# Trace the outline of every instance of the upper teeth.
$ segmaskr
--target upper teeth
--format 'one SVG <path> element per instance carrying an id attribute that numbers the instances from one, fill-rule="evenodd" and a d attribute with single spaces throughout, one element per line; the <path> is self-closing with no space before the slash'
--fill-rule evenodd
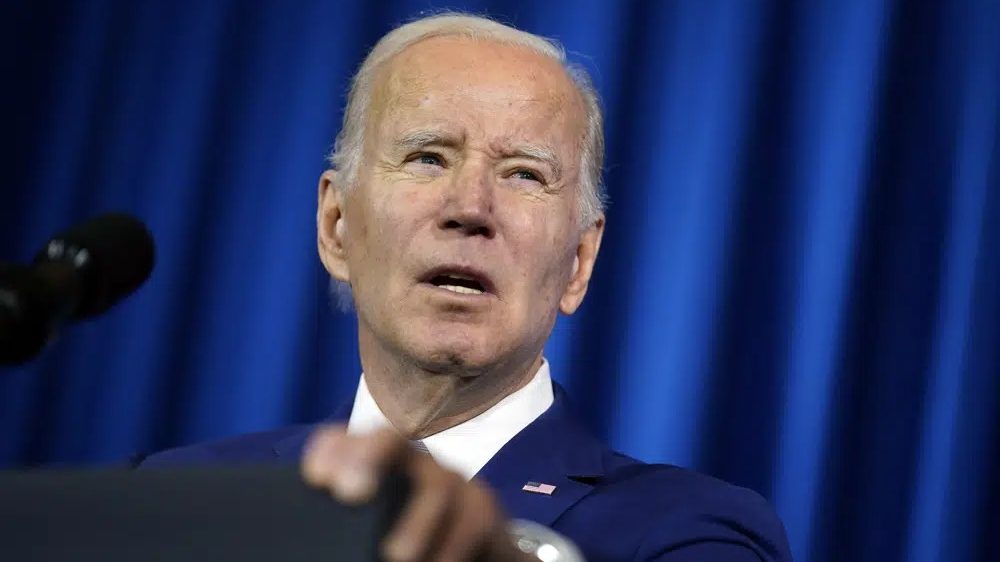
<path id="1" fill-rule="evenodd" d="M 465 294 L 482 294 L 483 291 L 473 288 L 463 286 L 451 285 L 439 285 L 439 287 L 444 289 L 458 293 Z"/>

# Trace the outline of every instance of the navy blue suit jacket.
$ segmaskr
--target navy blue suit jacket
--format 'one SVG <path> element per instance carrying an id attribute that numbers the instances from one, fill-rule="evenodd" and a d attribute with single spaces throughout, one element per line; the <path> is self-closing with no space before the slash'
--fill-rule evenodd
<path id="1" fill-rule="evenodd" d="M 571 538 L 581 549 L 588 561 L 656 560 L 666 562 L 786 562 L 791 560 L 783 526 L 765 500 L 754 492 L 676 466 L 645 464 L 609 449 L 580 426 L 568 409 L 565 393 L 556 383 L 554 405 L 507 443 L 476 476 L 494 490 L 509 516 L 537 521 Z M 297 462 L 314 424 L 260 433 L 165 451 L 146 458 L 140 466 L 159 467 L 215 464 Z M 529 481 L 557 486 L 552 495 L 525 492 L 521 488 Z M 349 418 L 351 405 L 347 404 L 330 420 L 345 422 Z"/>

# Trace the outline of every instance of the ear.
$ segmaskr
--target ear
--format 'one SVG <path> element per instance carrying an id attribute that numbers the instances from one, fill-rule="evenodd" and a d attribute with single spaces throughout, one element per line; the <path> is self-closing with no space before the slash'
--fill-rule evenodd
<path id="1" fill-rule="evenodd" d="M 347 231 L 344 213 L 344 201 L 343 192 L 338 183 L 337 171 L 333 170 L 326 170 L 319 179 L 318 192 L 317 223 L 317 239 L 319 256 L 324 266 L 331 276 L 337 280 L 350 283 L 350 279 L 345 242 L 345 238 Z"/>
<path id="2" fill-rule="evenodd" d="M 582 234 L 576 250 L 573 271 L 567 288 L 560 300 L 560 311 L 567 315 L 571 315 L 578 309 L 584 298 L 590 281 L 603 235 L 605 223 L 605 218 L 603 214 Z"/>

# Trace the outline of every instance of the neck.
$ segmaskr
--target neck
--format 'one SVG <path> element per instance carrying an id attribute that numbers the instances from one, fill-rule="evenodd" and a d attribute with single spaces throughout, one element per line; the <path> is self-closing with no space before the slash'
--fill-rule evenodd
<path id="1" fill-rule="evenodd" d="M 477 416 L 530 382 L 542 363 L 541 351 L 523 360 L 505 360 L 485 367 L 467 368 L 458 367 L 443 369 L 422 365 L 411 359 L 391 352 L 383 347 L 369 332 L 359 330 L 359 347 L 366 384 L 374 400 L 389 421 L 406 439 L 421 439 L 462 423 Z"/>

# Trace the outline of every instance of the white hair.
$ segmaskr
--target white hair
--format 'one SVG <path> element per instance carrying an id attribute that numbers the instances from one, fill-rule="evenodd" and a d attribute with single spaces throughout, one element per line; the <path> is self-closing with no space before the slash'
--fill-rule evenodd
<path id="1" fill-rule="evenodd" d="M 455 12 L 447 12 L 419 18 L 394 29 L 380 39 L 370 51 L 354 76 L 348 94 L 342 125 L 328 159 L 329 163 L 338 173 L 337 187 L 344 190 L 356 185 L 364 147 L 366 123 L 370 113 L 375 79 L 380 66 L 413 44 L 433 37 L 456 36 L 524 47 L 558 62 L 565 70 L 581 96 L 585 110 L 586 126 L 580 149 L 579 178 L 579 217 L 581 228 L 589 227 L 600 217 L 605 208 L 606 196 L 602 178 L 604 151 L 603 118 L 597 93 L 587 72 L 583 67 L 568 62 L 564 48 L 554 40 L 526 32 L 485 17 Z M 353 300 L 349 284 L 332 280 L 330 287 L 330 296 L 341 310 L 350 310 Z"/>
<path id="2" fill-rule="evenodd" d="M 568 62 L 564 49 L 553 40 L 516 29 L 485 17 L 452 12 L 447 12 L 417 19 L 396 28 L 381 38 L 371 50 L 354 76 L 348 95 L 342 126 L 328 159 L 330 164 L 341 176 L 340 187 L 353 186 L 356 182 L 364 145 L 365 125 L 370 109 L 375 78 L 379 67 L 409 46 L 426 39 L 445 36 L 458 36 L 524 47 L 561 63 L 583 99 L 586 115 L 586 128 L 581 148 L 579 198 L 581 226 L 591 226 L 604 209 L 606 197 L 601 179 L 604 154 L 603 120 L 597 93 L 585 68 Z"/>

